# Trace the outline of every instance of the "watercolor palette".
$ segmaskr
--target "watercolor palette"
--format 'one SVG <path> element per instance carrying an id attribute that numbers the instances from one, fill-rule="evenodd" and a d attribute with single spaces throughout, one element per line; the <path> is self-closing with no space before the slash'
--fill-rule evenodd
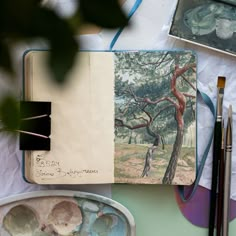
<path id="1" fill-rule="evenodd" d="M 98 195 L 84 192 L 51 190 L 45 191 L 33 192 L 19 195 L 0 200 L 0 236 L 78 236 L 135 236 L 135 223 L 132 215 L 124 206 L 108 198 Z"/>
<path id="2" fill-rule="evenodd" d="M 236 56 L 236 15 L 235 0 L 191 0 L 179 0 L 172 20 L 172 24 L 170 28 L 169 35 L 172 37 L 188 42 L 208 48 L 228 54 Z"/>

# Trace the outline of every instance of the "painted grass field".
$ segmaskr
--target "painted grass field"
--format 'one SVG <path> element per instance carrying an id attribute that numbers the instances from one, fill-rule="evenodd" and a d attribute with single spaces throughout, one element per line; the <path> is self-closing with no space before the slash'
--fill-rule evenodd
<path id="1" fill-rule="evenodd" d="M 163 150 L 159 148 L 154 152 L 154 156 L 152 162 L 152 166 L 148 177 L 141 177 L 145 161 L 146 153 L 149 145 L 125 144 L 115 143 L 115 181 L 119 183 L 130 183 L 157 184 L 161 184 L 163 176 L 167 167 L 169 159 L 171 155 L 172 150 L 172 146 L 168 145 L 165 145 L 165 149 Z M 173 184 L 179 183 L 177 184 L 190 184 L 194 181 L 195 177 L 195 148 L 182 147 L 181 154 L 179 158 L 175 176 Z"/>

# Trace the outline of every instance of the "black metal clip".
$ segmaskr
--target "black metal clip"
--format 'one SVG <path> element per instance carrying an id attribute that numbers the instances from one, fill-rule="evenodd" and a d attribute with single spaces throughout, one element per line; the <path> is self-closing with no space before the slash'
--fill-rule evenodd
<path id="1" fill-rule="evenodd" d="M 50 145 L 51 123 L 51 117 L 50 119 L 51 111 L 51 102 L 26 101 L 20 101 L 20 126 L 19 130 L 15 130 L 20 133 L 20 137 L 19 142 L 20 150 L 50 150 Z"/>

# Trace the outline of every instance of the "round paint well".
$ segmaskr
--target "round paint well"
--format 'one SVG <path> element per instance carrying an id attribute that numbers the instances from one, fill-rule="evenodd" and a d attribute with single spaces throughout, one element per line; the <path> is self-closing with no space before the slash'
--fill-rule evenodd
<path id="1" fill-rule="evenodd" d="M 92 227 L 92 231 L 96 233 L 96 235 L 117 236 L 124 236 L 128 235 L 128 231 L 126 222 L 125 222 L 118 216 L 114 214 L 105 214 L 97 218 Z"/>
<path id="2" fill-rule="evenodd" d="M 82 222 L 82 216 L 81 211 L 77 204 L 69 201 L 62 201 L 54 206 L 48 218 L 49 223 L 53 226 L 55 232 L 61 235 L 67 235 L 78 229 Z"/>
<path id="3" fill-rule="evenodd" d="M 39 224 L 37 218 L 32 209 L 24 205 L 20 205 L 13 207 L 6 215 L 3 220 L 3 226 L 7 232 L 9 232 L 10 235 L 15 236 L 32 236 L 34 231 L 38 228 Z"/>

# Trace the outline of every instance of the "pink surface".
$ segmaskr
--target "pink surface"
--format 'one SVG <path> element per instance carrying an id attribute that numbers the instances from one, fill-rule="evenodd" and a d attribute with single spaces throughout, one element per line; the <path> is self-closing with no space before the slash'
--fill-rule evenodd
<path id="1" fill-rule="evenodd" d="M 196 191 L 192 199 L 187 202 L 183 202 L 180 197 L 177 187 L 175 189 L 175 195 L 177 203 L 182 213 L 186 219 L 187 219 L 193 224 L 197 226 L 202 227 L 208 228 L 209 214 L 209 208 L 210 190 L 200 186 L 198 186 Z M 230 218 L 231 220 L 235 218 L 236 216 L 236 201 L 232 200 L 230 202 Z M 186 194 L 191 188 L 191 186 L 189 187 L 185 187 Z"/>

